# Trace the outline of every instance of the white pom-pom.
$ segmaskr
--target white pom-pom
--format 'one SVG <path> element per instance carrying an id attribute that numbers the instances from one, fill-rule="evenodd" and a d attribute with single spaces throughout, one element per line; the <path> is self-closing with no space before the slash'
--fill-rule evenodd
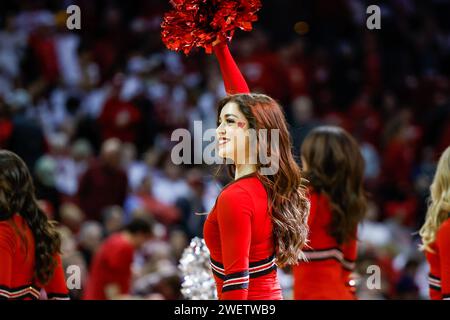
<path id="1" fill-rule="evenodd" d="M 210 265 L 210 253 L 203 239 L 196 237 L 191 240 L 190 245 L 184 250 L 179 263 L 179 268 L 183 276 L 183 279 L 181 292 L 186 299 L 193 300 L 212 300 L 217 299 L 216 287 Z"/>

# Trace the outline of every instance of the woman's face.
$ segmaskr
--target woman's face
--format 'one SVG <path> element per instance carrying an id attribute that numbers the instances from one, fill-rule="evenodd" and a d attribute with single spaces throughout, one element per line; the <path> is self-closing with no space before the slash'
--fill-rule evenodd
<path id="1" fill-rule="evenodd" d="M 247 161 L 249 152 L 248 151 L 248 137 L 249 133 L 248 130 L 249 126 L 248 121 L 235 102 L 228 102 L 222 109 L 219 116 L 219 124 L 216 130 L 218 153 L 220 157 L 231 159 L 236 164 L 243 164 Z"/>

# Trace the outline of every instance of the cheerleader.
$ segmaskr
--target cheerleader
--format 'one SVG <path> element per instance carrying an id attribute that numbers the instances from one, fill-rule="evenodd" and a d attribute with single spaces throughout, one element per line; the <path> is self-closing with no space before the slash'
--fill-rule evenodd
<path id="1" fill-rule="evenodd" d="M 211 254 L 211 265 L 216 283 L 219 299 L 257 299 L 272 300 L 282 299 L 281 289 L 277 278 L 276 265 L 282 266 L 293 263 L 298 259 L 307 236 L 306 218 L 308 213 L 308 204 L 302 184 L 301 174 L 291 152 L 291 141 L 284 116 L 279 105 L 270 97 L 260 94 L 247 94 L 229 95 L 219 103 L 217 137 L 219 141 L 218 150 L 219 156 L 231 160 L 230 170 L 234 177 L 234 181 L 224 187 L 217 200 L 204 225 L 204 237 Z M 250 154 L 250 143 L 236 139 L 237 135 L 248 136 L 248 129 L 279 129 L 279 167 L 277 172 L 272 175 L 262 175 L 260 169 L 264 166 L 260 163 L 250 164 L 247 158 L 240 162 L 239 154 Z"/>
<path id="2" fill-rule="evenodd" d="M 227 165 L 234 180 L 223 188 L 204 224 L 204 238 L 210 252 L 211 264 L 219 300 L 231 299 L 242 300 L 250 299 L 281 300 L 282 294 L 277 275 L 277 267 L 295 263 L 300 255 L 307 236 L 308 201 L 300 170 L 291 151 L 291 140 L 284 115 L 280 106 L 274 99 L 262 94 L 252 94 L 231 55 L 226 43 L 235 26 L 249 31 L 251 22 L 256 20 L 255 13 L 260 7 L 259 1 L 252 0 L 240 7 L 244 2 L 223 1 L 213 8 L 203 8 L 208 4 L 202 3 L 186 8 L 186 1 L 175 5 L 175 10 L 166 15 L 163 22 L 162 38 L 167 47 L 174 50 L 183 49 L 187 54 L 193 46 L 203 46 L 208 53 L 214 51 L 219 63 L 228 96 L 221 100 L 218 106 L 216 135 L 218 142 L 217 150 L 220 157 L 232 163 Z M 256 130 L 257 146 L 268 146 L 272 144 L 272 128 L 278 131 L 279 142 L 271 152 L 271 162 L 262 161 L 250 137 Z M 277 167 L 271 174 L 265 174 L 266 166 L 270 168 Z M 191 18 L 186 26 L 185 19 L 189 14 Z M 259 132 L 267 132 L 266 136 L 259 137 Z M 250 154 L 257 155 L 252 160 Z"/>
<path id="3" fill-rule="evenodd" d="M 329 299 L 355 299 L 349 284 L 349 277 L 354 267 L 357 254 L 357 244 L 356 240 L 357 226 L 364 216 L 366 209 L 366 201 L 363 188 L 363 180 L 364 162 L 357 142 L 343 129 L 330 126 L 323 126 L 312 130 L 303 143 L 301 149 L 301 161 L 306 178 L 309 182 L 309 197 L 311 205 L 308 223 L 310 230 L 308 248 L 304 251 L 307 261 L 300 261 L 298 265 L 293 267 L 294 281 L 294 299 L 312 299 L 316 300 Z"/>
<path id="4" fill-rule="evenodd" d="M 53 225 L 39 208 L 36 202 L 33 183 L 28 169 L 23 161 L 14 153 L 4 150 L 0 150 L 0 294 L 0 299 L 21 299 L 25 300 L 40 299 L 41 288 L 45 290 L 48 299 L 68 299 L 68 291 L 65 283 L 65 279 L 60 256 L 60 238 Z"/>
<path id="5" fill-rule="evenodd" d="M 421 251 L 425 251 L 426 258 L 430 267 L 429 279 L 429 291 L 431 299 L 436 300 L 450 300 L 450 147 L 447 148 L 440 158 L 434 178 L 433 182 L 430 188 L 431 199 L 424 224 L 420 230 L 420 235 L 422 239 Z"/>

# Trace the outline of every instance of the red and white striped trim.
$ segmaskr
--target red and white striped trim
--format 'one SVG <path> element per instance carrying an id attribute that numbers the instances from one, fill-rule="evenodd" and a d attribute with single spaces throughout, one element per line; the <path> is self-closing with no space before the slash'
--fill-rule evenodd
<path id="1" fill-rule="evenodd" d="M 274 258 L 269 262 L 259 266 L 249 268 L 249 273 L 252 274 L 258 272 L 264 271 L 271 268 L 275 265 L 275 258 Z M 217 272 L 223 275 L 225 275 L 224 269 L 219 267 L 213 263 L 211 263 L 211 267 Z"/>
<path id="2" fill-rule="evenodd" d="M 232 278 L 224 281 L 223 286 L 223 288 L 226 288 L 228 286 L 236 285 L 240 284 L 244 284 L 249 282 L 249 275 L 245 276 L 244 276 L 236 278 Z"/>
<path id="3" fill-rule="evenodd" d="M 345 268 L 349 270 L 353 270 L 355 267 L 355 262 L 350 261 L 346 259 L 345 258 L 343 252 L 338 249 L 334 248 L 332 249 L 321 250 L 311 251 L 304 251 L 305 257 L 309 260 L 313 261 L 315 260 L 319 260 L 334 259 L 340 262 L 344 267 Z"/>
<path id="4" fill-rule="evenodd" d="M 224 269 L 219 267 L 212 262 L 210 262 L 210 264 L 212 268 L 212 269 L 221 274 L 225 276 L 225 274 Z"/>
<path id="5" fill-rule="evenodd" d="M 3 297 L 9 299 L 17 299 L 28 294 L 30 294 L 36 298 L 37 299 L 41 298 L 40 297 L 40 291 L 35 288 L 31 286 L 28 287 L 16 290 L 9 290 L 1 288 L 0 289 L 0 297 Z"/>
<path id="6" fill-rule="evenodd" d="M 438 288 L 439 289 L 441 289 L 441 281 L 438 279 L 434 277 L 430 276 L 429 275 L 428 280 L 429 285 L 431 285 Z"/>
<path id="7" fill-rule="evenodd" d="M 262 264 L 259 264 L 259 262 L 250 262 L 250 265 L 254 265 L 253 267 L 249 267 L 248 271 L 249 271 L 250 276 L 274 268 L 276 259 L 274 255 L 271 259 L 272 260 L 266 261 L 269 259 L 261 260 Z M 225 271 L 221 264 L 219 262 L 211 261 L 210 263 L 211 267 L 214 271 L 220 275 L 225 277 L 226 276 Z"/>
<path id="8" fill-rule="evenodd" d="M 275 265 L 275 256 L 272 260 L 264 264 L 258 266 L 252 267 L 249 268 L 249 271 L 250 275 L 255 273 L 267 270 L 271 268 Z"/>

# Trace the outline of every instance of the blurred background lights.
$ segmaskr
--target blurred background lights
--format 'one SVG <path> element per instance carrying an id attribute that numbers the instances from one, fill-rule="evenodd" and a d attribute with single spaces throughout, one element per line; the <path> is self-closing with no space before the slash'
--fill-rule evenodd
<path id="1" fill-rule="evenodd" d="M 308 33 L 309 31 L 309 24 L 307 22 L 303 21 L 298 21 L 300 22 L 295 23 L 294 28 L 295 32 L 300 35 L 304 35 Z"/>

